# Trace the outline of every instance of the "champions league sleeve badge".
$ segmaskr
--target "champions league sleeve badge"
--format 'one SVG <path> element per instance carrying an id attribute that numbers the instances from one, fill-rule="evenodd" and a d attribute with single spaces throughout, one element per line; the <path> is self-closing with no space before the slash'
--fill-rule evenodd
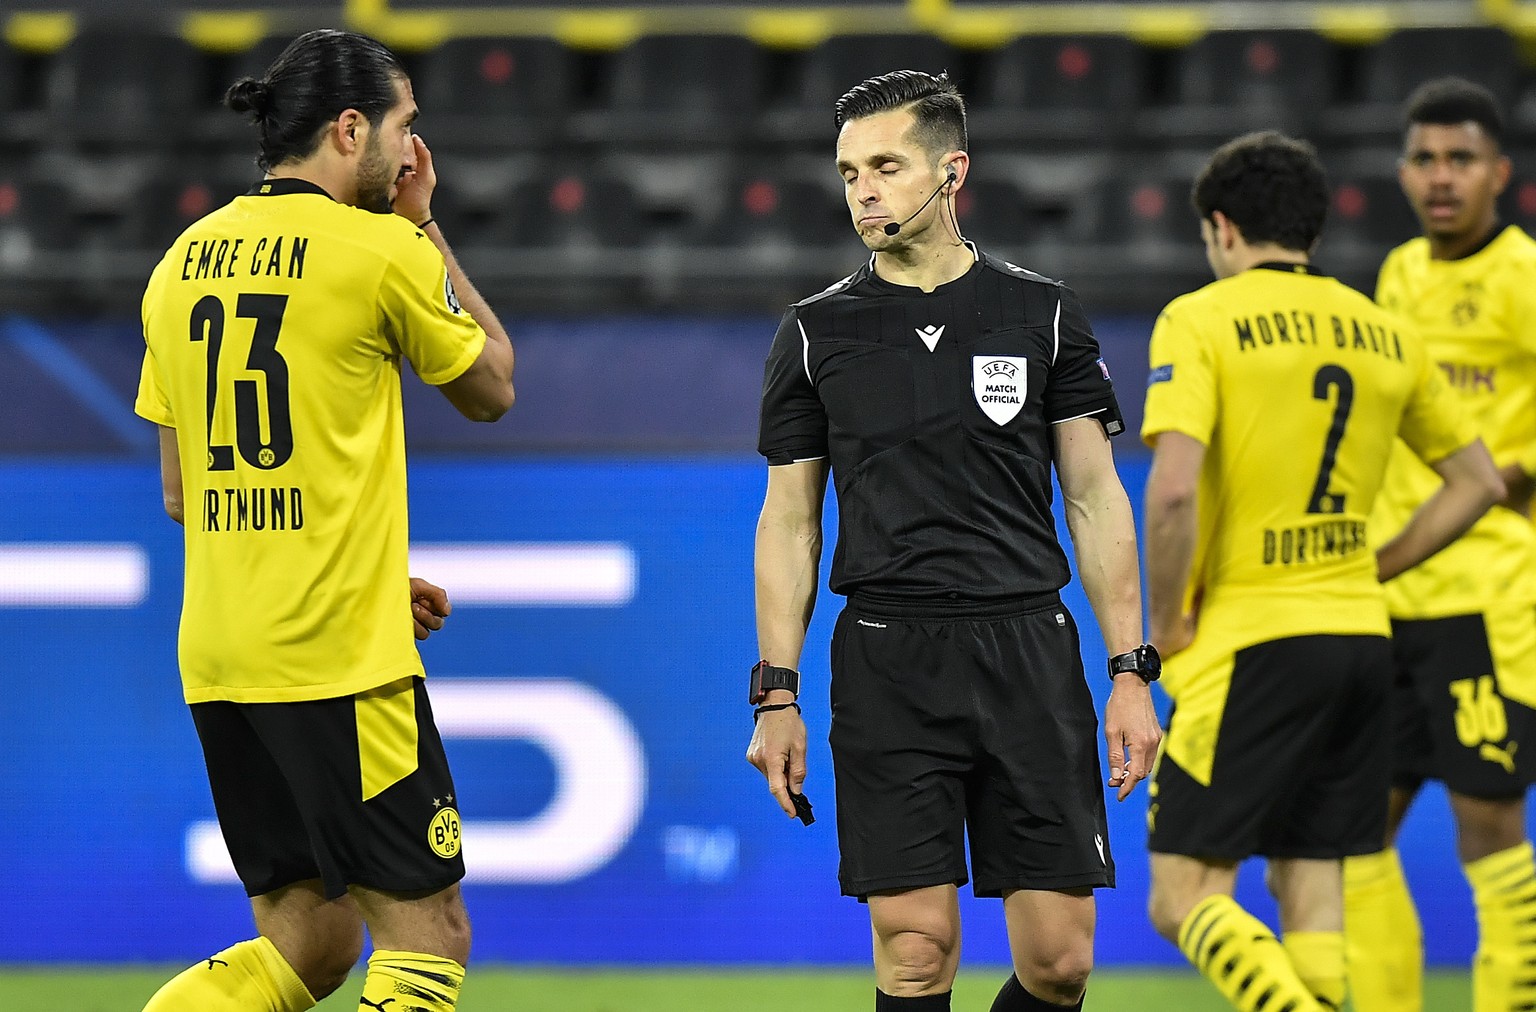
<path id="1" fill-rule="evenodd" d="M 1027 358 L 1012 356 L 973 356 L 973 392 L 978 405 L 986 416 L 997 425 L 1005 425 L 1019 414 L 1027 395 Z"/>

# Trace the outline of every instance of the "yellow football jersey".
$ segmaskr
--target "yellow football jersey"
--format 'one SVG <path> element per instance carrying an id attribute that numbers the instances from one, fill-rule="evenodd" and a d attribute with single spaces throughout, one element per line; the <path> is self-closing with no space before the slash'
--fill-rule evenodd
<path id="1" fill-rule="evenodd" d="M 1389 624 L 1367 522 L 1383 479 L 1389 450 L 1399 435 L 1427 460 L 1441 459 L 1476 439 L 1415 333 L 1366 297 L 1306 267 L 1276 264 L 1250 269 L 1175 300 L 1162 312 L 1153 330 L 1143 438 L 1176 430 L 1207 446 L 1198 495 L 1199 537 L 1189 595 L 1199 608 L 1197 644 L 1230 652 L 1267 640 L 1310 634 L 1388 634 Z"/>
<path id="2" fill-rule="evenodd" d="M 1498 466 L 1519 462 L 1529 472 L 1536 473 L 1536 243 L 1518 227 L 1509 226 L 1479 251 L 1456 261 L 1432 260 L 1427 240 L 1418 237 L 1390 252 L 1378 278 L 1377 302 L 1412 321 L 1452 390 L 1458 395 Z M 1496 602 L 1536 602 L 1536 531 L 1527 518 L 1496 506 L 1455 544 L 1386 585 L 1391 615 L 1409 620 L 1480 612 Z M 1391 457 L 1386 484 L 1374 518 L 1383 530 L 1397 529 L 1438 485 L 1438 477 L 1401 446 Z"/>
<path id="3" fill-rule="evenodd" d="M 457 302 L 440 251 L 406 220 L 337 203 L 314 185 L 296 180 L 269 180 L 194 224 L 174 244 L 151 275 L 142 306 L 147 347 L 135 410 L 150 421 L 176 428 L 185 506 L 185 583 L 178 652 L 187 701 L 288 702 L 350 694 L 422 672 L 409 610 L 406 478 L 400 383 L 402 356 L 428 384 L 448 383 L 473 365 L 487 338 Z"/>

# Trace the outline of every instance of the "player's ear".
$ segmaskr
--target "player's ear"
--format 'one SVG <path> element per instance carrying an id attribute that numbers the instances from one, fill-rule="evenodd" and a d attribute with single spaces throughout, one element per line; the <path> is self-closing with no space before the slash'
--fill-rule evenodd
<path id="1" fill-rule="evenodd" d="M 335 122 L 334 133 L 337 144 L 343 154 L 351 154 L 366 140 L 367 118 L 357 110 L 349 108 L 343 111 Z"/>

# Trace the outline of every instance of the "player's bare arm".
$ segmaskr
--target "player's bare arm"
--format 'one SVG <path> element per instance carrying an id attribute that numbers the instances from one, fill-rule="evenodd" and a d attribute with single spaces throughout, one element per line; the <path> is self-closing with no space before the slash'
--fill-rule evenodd
<path id="1" fill-rule="evenodd" d="M 179 524 L 184 524 L 184 496 L 176 429 L 168 426 L 158 426 L 160 457 L 160 466 L 164 506 L 168 515 Z"/>
<path id="2" fill-rule="evenodd" d="M 1184 607 L 1198 535 L 1197 488 L 1206 450 L 1205 444 L 1183 433 L 1169 431 L 1157 435 L 1153 462 L 1145 491 L 1146 545 L 1149 626 L 1152 642 L 1165 659 L 1186 648 L 1194 638 L 1198 616 Z"/>
<path id="3" fill-rule="evenodd" d="M 1506 497 L 1505 484 L 1483 441 L 1479 439 L 1431 465 L 1444 481 L 1440 489 L 1421 505 L 1401 532 L 1384 545 L 1377 554 L 1379 580 L 1386 582 L 1426 560 L 1459 538 L 1491 507 Z"/>
<path id="4" fill-rule="evenodd" d="M 432 218 L 430 202 L 437 180 L 431 152 L 420 136 L 411 136 L 413 158 L 403 169 L 393 206 L 394 212 L 417 225 L 442 253 L 454 292 L 460 304 L 487 334 L 487 340 L 481 354 L 465 373 L 439 388 L 459 412 L 473 421 L 495 421 L 509 409 L 515 397 L 512 381 L 515 356 L 508 334 L 491 308 L 462 270 L 440 228 Z"/>
<path id="5" fill-rule="evenodd" d="M 775 666 L 797 668 L 816 598 L 822 542 L 822 509 L 829 467 L 825 459 L 769 467 L 767 490 L 755 537 L 756 627 L 761 658 Z M 800 793 L 806 774 L 806 730 L 802 718 L 793 707 L 760 714 L 746 753 L 747 760 L 765 775 L 770 792 L 788 816 L 797 815 L 789 793 Z M 764 704 L 792 703 L 795 697 L 785 689 L 769 691 Z"/>
<path id="6" fill-rule="evenodd" d="M 1134 520 L 1130 504 L 1116 471 L 1108 438 L 1097 418 L 1085 417 L 1060 423 L 1053 428 L 1057 468 L 1080 578 L 1111 656 L 1129 652 L 1141 643 L 1142 613 Z M 1152 704 L 1150 685 L 1135 673 L 1118 674 L 1105 711 L 1104 727 L 1109 750 L 1110 786 L 1118 788 L 1117 796 L 1122 802 L 1151 771 L 1162 732 Z"/>

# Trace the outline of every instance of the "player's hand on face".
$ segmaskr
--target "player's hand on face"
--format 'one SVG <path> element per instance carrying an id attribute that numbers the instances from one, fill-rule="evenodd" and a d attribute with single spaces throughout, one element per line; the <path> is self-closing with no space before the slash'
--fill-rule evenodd
<path id="1" fill-rule="evenodd" d="M 433 632 L 441 629 L 447 616 L 451 613 L 451 605 L 445 590 L 419 578 L 412 577 L 409 581 L 411 593 L 411 606 L 415 639 L 424 641 Z"/>
<path id="2" fill-rule="evenodd" d="M 420 136 L 413 134 L 410 139 L 412 153 L 407 163 L 409 167 L 397 184 L 397 191 L 393 206 L 394 212 L 408 219 L 414 224 L 425 222 L 431 216 L 430 203 L 437 181 L 431 153 Z"/>
<path id="3" fill-rule="evenodd" d="M 788 816 L 796 817 L 795 807 L 788 794 L 800 794 L 807 774 L 806 759 L 806 728 L 800 715 L 793 707 L 760 714 L 746 753 L 746 760 L 765 775 L 770 792 Z"/>
<path id="4" fill-rule="evenodd" d="M 1152 702 L 1150 686 L 1134 673 L 1117 675 L 1105 712 L 1105 732 L 1110 770 L 1109 786 L 1117 788 L 1117 800 L 1124 801 L 1133 791 L 1137 783 L 1150 775 L 1163 733 Z"/>

